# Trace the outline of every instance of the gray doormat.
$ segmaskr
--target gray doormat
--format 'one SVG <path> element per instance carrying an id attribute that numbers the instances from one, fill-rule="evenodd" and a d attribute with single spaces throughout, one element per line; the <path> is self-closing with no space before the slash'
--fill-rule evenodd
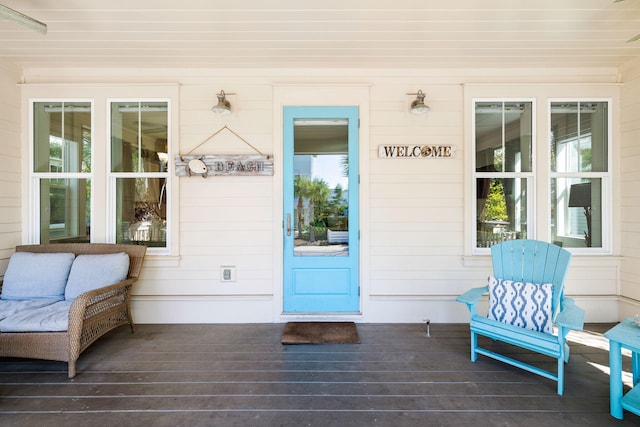
<path id="1" fill-rule="evenodd" d="M 285 326 L 281 341 L 282 344 L 311 344 L 334 343 L 359 343 L 360 341 L 357 329 L 354 322 L 288 322 Z"/>

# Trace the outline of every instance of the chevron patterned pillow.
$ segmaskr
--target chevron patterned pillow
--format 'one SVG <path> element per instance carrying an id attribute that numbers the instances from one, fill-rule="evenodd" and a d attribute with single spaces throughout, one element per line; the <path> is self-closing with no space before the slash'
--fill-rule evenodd
<path id="1" fill-rule="evenodd" d="M 489 286 L 489 305 L 488 318 L 516 326 L 532 330 L 551 334 L 553 332 L 551 306 L 553 288 L 553 284 L 533 284 L 500 279 L 490 276 L 488 280 Z"/>

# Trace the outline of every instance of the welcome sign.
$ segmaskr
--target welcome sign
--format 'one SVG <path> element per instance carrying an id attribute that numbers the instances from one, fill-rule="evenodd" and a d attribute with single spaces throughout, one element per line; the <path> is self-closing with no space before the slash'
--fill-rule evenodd
<path id="1" fill-rule="evenodd" d="M 380 145 L 378 153 L 379 158 L 450 158 L 454 157 L 455 151 L 455 147 L 451 145 Z"/>

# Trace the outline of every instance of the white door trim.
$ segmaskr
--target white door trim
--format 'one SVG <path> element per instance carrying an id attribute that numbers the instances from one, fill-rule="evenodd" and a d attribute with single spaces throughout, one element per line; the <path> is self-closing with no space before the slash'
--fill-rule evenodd
<path id="1" fill-rule="evenodd" d="M 279 323 L 298 319 L 313 320 L 330 320 L 334 319 L 366 322 L 366 316 L 369 297 L 369 229 L 369 161 L 371 149 L 369 140 L 370 84 L 341 85 L 337 84 L 305 84 L 301 85 L 289 84 L 276 85 L 273 88 L 273 150 L 274 160 L 273 197 L 273 296 L 274 322 Z M 283 241 L 282 237 L 284 221 L 282 208 L 283 204 L 283 107 L 288 105 L 307 106 L 358 106 L 360 111 L 359 150 L 360 174 L 360 274 L 361 314 L 335 315 L 299 315 L 283 314 Z"/>

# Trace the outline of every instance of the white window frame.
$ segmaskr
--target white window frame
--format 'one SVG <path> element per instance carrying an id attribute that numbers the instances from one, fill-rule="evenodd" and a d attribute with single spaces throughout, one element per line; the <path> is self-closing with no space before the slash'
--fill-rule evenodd
<path id="1" fill-rule="evenodd" d="M 607 172 L 564 172 L 550 171 L 547 186 L 547 191 L 550 195 L 552 182 L 554 179 L 571 178 L 582 178 L 601 179 L 602 189 L 602 220 L 602 247 L 586 247 L 582 248 L 572 247 L 564 247 L 569 251 L 575 254 L 590 254 L 599 255 L 612 253 L 612 245 L 613 225 L 612 221 L 613 189 L 612 185 L 613 177 L 613 100 L 609 98 L 587 97 L 581 97 L 577 98 L 551 98 L 547 99 L 547 109 L 548 119 L 547 123 L 551 124 L 551 118 L 552 112 L 551 107 L 553 103 L 591 103 L 596 102 L 607 103 Z M 549 139 L 548 150 L 548 155 L 551 159 L 552 151 L 551 139 Z M 550 227 L 547 240 L 552 240 Z M 553 129 L 549 129 L 549 138 Z"/>
<path id="2" fill-rule="evenodd" d="M 28 242 L 34 244 L 40 243 L 41 239 L 41 217 L 40 219 L 41 206 L 40 181 L 43 179 L 86 179 L 90 180 L 92 192 L 93 193 L 95 182 L 94 176 L 95 166 L 95 145 L 94 141 L 95 119 L 95 110 L 94 99 L 88 98 L 64 98 L 30 98 L 28 103 L 29 131 L 28 137 L 29 143 L 29 193 Z M 68 104 L 81 102 L 90 104 L 91 112 L 91 172 L 37 172 L 34 170 L 35 162 L 35 127 L 34 106 L 38 103 L 57 103 Z M 91 221 L 93 221 L 94 215 L 95 204 L 91 203 L 90 211 Z M 93 241 L 94 237 L 91 226 L 90 237 L 90 241 Z"/>
<path id="3" fill-rule="evenodd" d="M 172 177 L 170 170 L 172 164 L 171 156 L 173 152 L 172 129 L 172 98 L 161 97 L 157 98 L 143 97 L 137 98 L 107 98 L 105 107 L 106 115 L 105 123 L 106 129 L 106 149 L 107 169 L 107 225 L 106 229 L 108 242 L 116 243 L 116 228 L 117 218 L 116 203 L 117 199 L 116 195 L 117 179 L 126 178 L 164 178 L 166 183 L 166 247 L 148 247 L 147 253 L 151 255 L 171 255 L 172 241 L 172 230 L 173 226 L 172 209 Z M 155 102 L 167 102 L 167 153 L 169 157 L 166 172 L 112 172 L 111 139 L 111 104 L 120 102 L 135 103 Z"/>
<path id="4" fill-rule="evenodd" d="M 472 197 L 471 220 L 470 224 L 473 226 L 471 246 L 472 254 L 477 255 L 490 254 L 490 248 L 482 247 L 478 247 L 477 220 L 477 178 L 501 178 L 526 179 L 527 203 L 526 211 L 527 223 L 527 238 L 534 238 L 536 227 L 535 209 L 537 197 L 535 184 L 537 163 L 536 159 L 537 147 L 536 99 L 519 97 L 513 98 L 506 97 L 494 98 L 471 98 L 471 130 L 472 134 L 471 161 Z M 532 163 L 531 172 L 477 172 L 476 163 L 476 143 L 477 139 L 476 130 L 476 104 L 487 102 L 503 103 L 526 102 L 530 102 L 532 107 L 531 126 L 531 161 Z M 504 126 L 502 132 L 502 141 L 504 145 Z"/>

